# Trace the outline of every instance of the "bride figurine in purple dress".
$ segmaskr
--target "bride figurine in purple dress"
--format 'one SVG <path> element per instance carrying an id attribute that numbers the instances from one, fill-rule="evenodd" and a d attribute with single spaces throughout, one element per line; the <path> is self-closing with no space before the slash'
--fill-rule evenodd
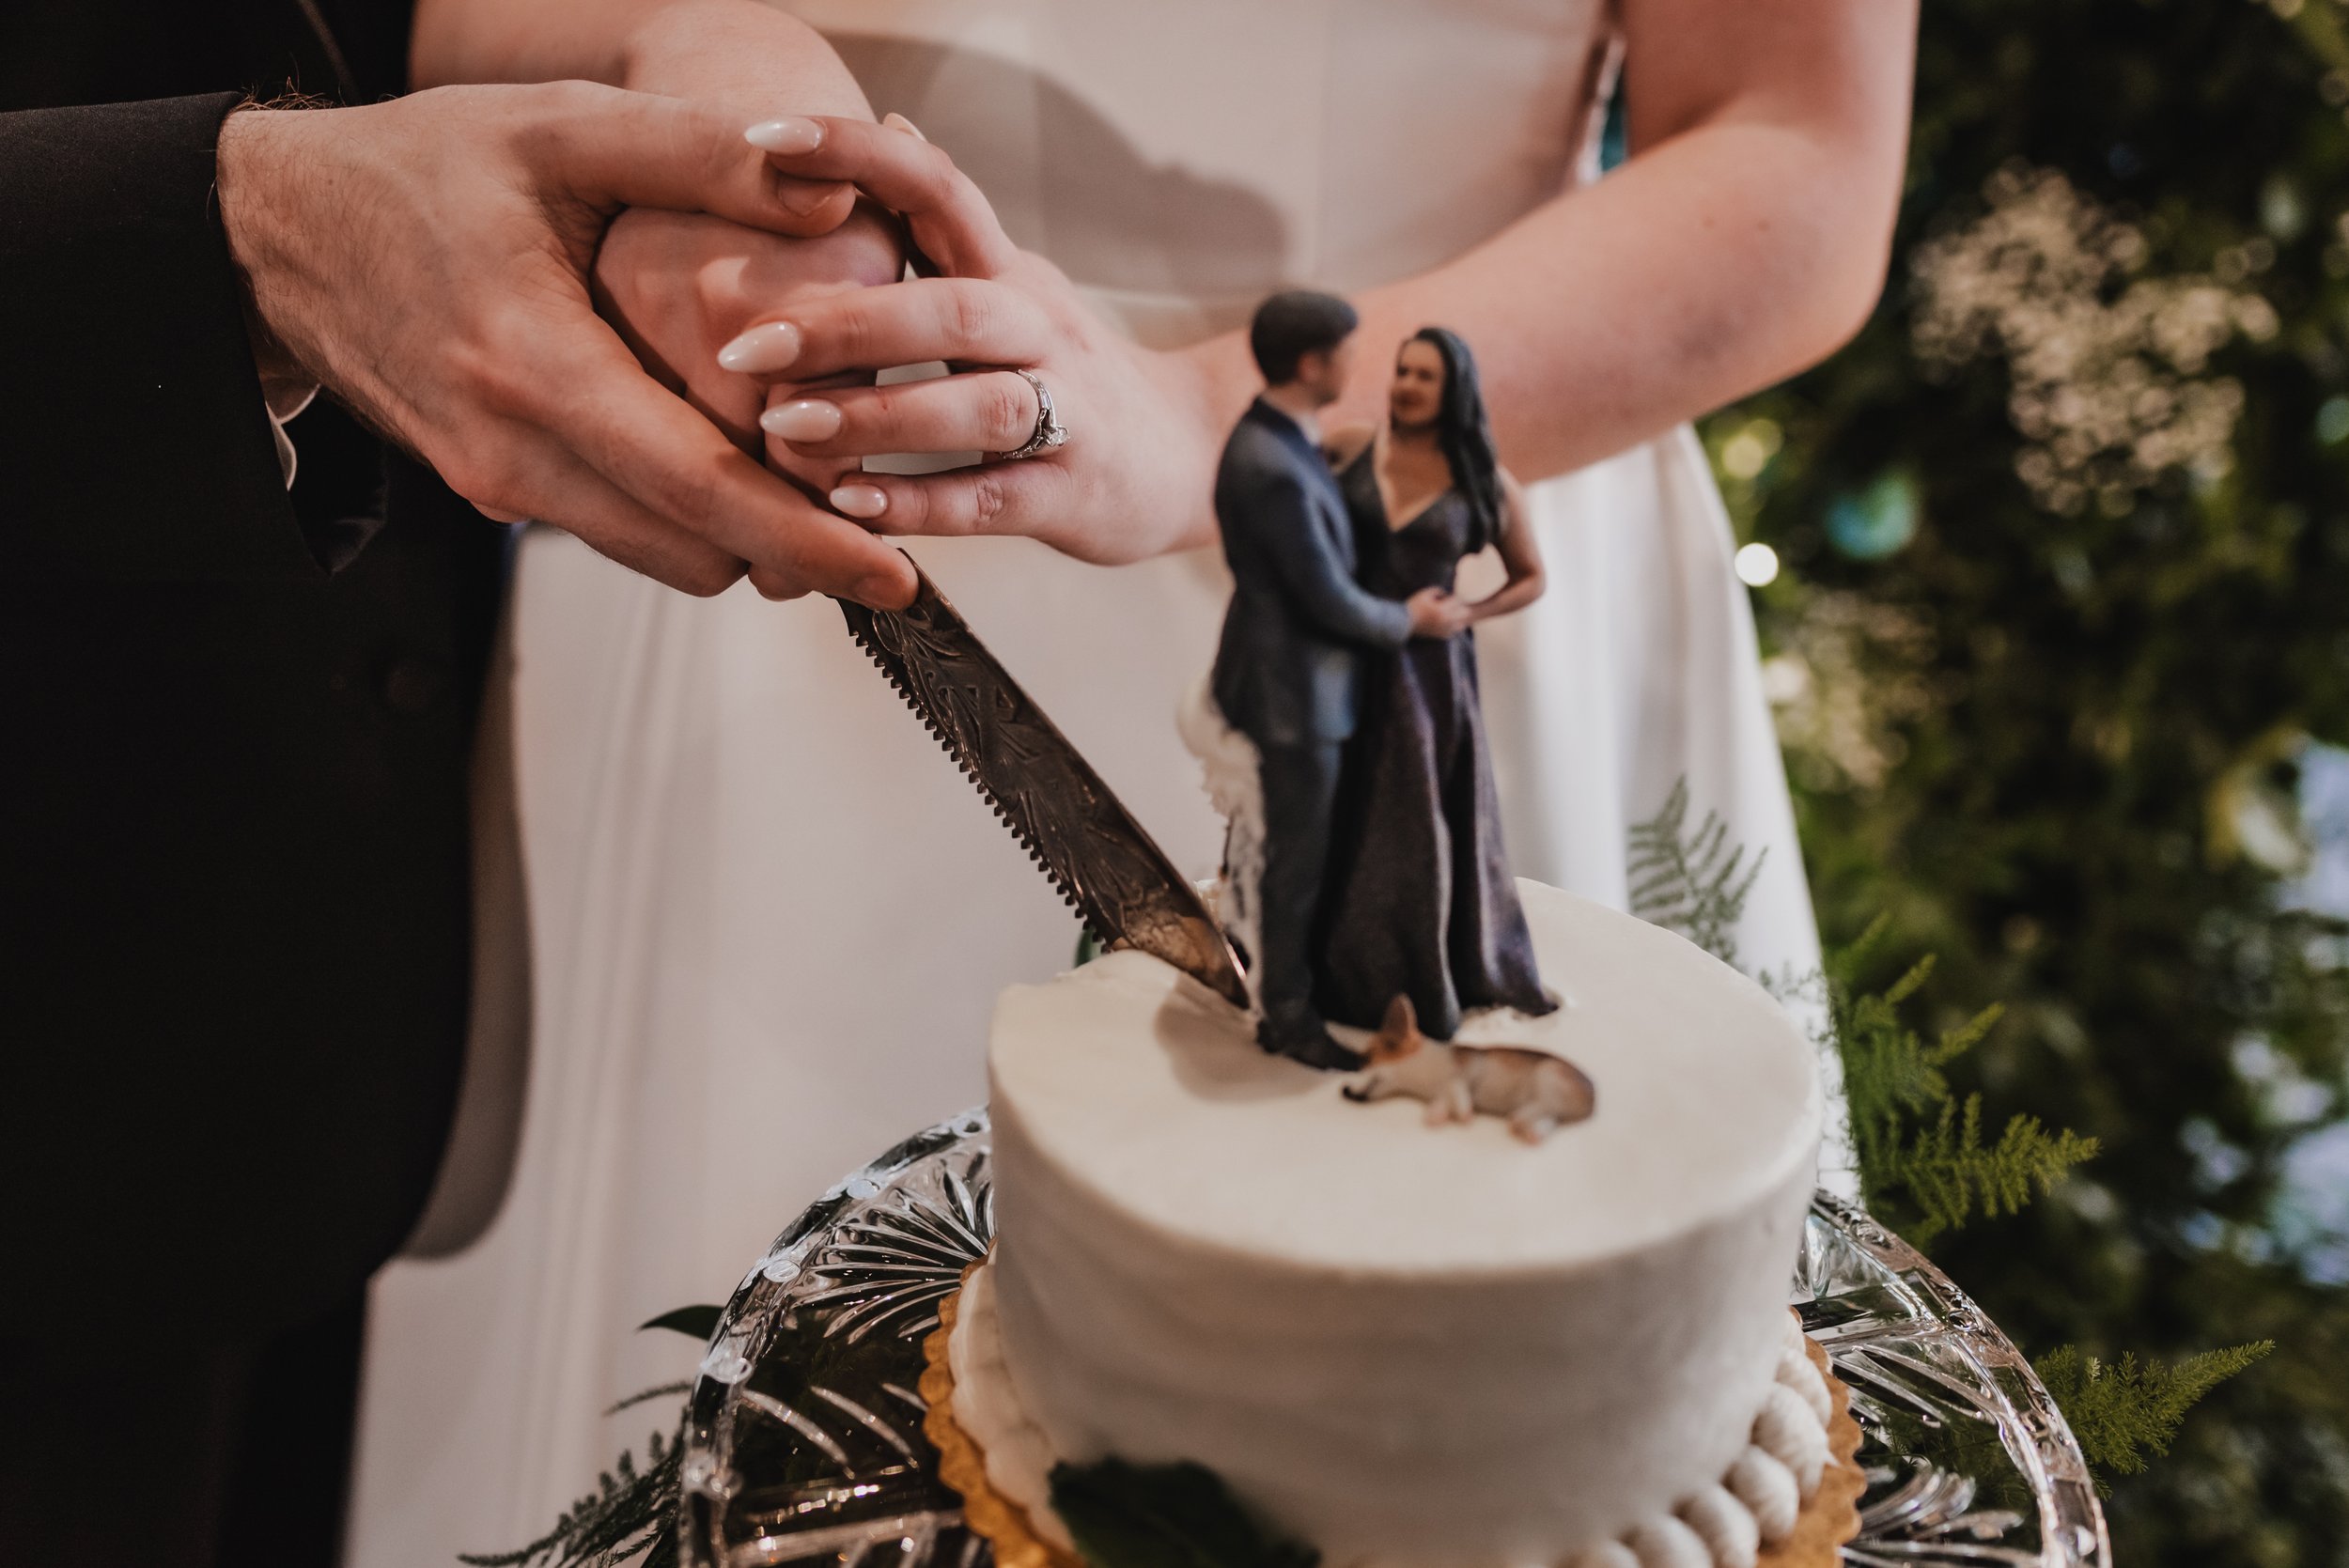
<path id="1" fill-rule="evenodd" d="M 1501 1006 L 1538 1016 L 1558 1005 L 1538 976 L 1530 936 L 1501 841 L 1500 812 L 1481 710 L 1474 636 L 1472 629 L 1446 639 L 1422 639 L 1370 656 L 1360 725 L 1345 751 L 1315 977 L 1317 1004 L 1330 1019 L 1375 1029 L 1398 993 L 1408 996 L 1427 1036 L 1449 1040 L 1467 1010 Z M 1386 425 L 1333 431 L 1329 451 L 1357 532 L 1361 586 L 1396 601 L 1430 586 L 1451 590 L 1461 561 L 1492 548 L 1508 574 L 1501 587 L 1470 606 L 1470 625 L 1523 609 L 1544 592 L 1543 566 L 1517 482 L 1500 467 L 1471 352 L 1455 333 L 1428 326 L 1397 351 Z"/>

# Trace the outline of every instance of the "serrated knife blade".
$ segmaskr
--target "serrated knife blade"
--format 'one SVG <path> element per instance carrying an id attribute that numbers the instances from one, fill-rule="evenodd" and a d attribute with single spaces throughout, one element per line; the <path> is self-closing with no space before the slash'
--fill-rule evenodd
<path id="1" fill-rule="evenodd" d="M 875 611 L 847 600 L 838 600 L 851 634 L 1097 937 L 1155 955 L 1244 1010 L 1250 1001 L 1236 955 L 1202 899 L 1086 760 L 998 660 L 917 565 L 918 595 L 903 612 Z"/>

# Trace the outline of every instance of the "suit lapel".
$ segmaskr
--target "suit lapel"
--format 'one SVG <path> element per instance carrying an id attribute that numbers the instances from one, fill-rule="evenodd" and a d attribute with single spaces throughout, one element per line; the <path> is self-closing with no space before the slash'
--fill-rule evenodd
<path id="1" fill-rule="evenodd" d="M 1252 405 L 1248 415 L 1280 439 L 1309 474 L 1318 476 L 1318 487 L 1329 505 L 1320 509 L 1317 520 L 1334 551 L 1349 574 L 1356 569 L 1358 555 L 1344 496 L 1324 455 L 1308 438 L 1295 420 L 1259 397 Z"/>
<path id="2" fill-rule="evenodd" d="M 1281 439 L 1284 444 L 1317 469 L 1327 472 L 1327 464 L 1296 421 L 1260 397 L 1252 402 L 1248 416 Z"/>

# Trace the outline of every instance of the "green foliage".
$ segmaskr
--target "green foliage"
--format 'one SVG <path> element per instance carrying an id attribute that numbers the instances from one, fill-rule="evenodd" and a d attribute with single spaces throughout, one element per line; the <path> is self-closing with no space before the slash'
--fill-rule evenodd
<path id="1" fill-rule="evenodd" d="M 2092 1157 L 2096 1141 L 2064 1129 L 2050 1135 L 2032 1115 L 2017 1114 L 2009 1120 L 1996 1146 L 1984 1147 L 1981 1141 L 1981 1095 L 1968 1094 L 1962 1108 L 1944 1100 L 1933 1126 L 1916 1131 L 1913 1141 L 1897 1154 L 1894 1178 L 1923 1214 L 1916 1232 L 1926 1239 L 1962 1225 L 1977 1204 L 1987 1217 L 2019 1213 L 2034 1187 L 2045 1193 L 2066 1170 Z"/>
<path id="2" fill-rule="evenodd" d="M 2095 1156 L 2096 1141 L 2065 1128 L 2052 1133 L 2032 1114 L 2014 1114 L 1993 1146 L 1983 1143 L 1981 1094 L 1955 1095 L 1944 1070 L 1990 1034 L 2003 1009 L 1994 1004 L 1945 1031 L 1930 1046 L 1902 1017 L 1902 1007 L 1923 985 L 1935 967 L 1932 956 L 1920 959 L 1883 990 L 1862 990 L 1852 978 L 1882 940 L 1890 922 L 1879 916 L 1852 946 L 1832 956 L 1825 985 L 1828 1035 L 1841 1059 L 1863 1195 L 1871 1210 L 1921 1247 L 1945 1231 L 1959 1229 L 1978 1211 L 1986 1218 L 2018 1213 L 2035 1191 L 2046 1193 L 2065 1172 Z"/>
<path id="3" fill-rule="evenodd" d="M 1728 964 L 1738 963 L 1734 933 L 1747 898 L 1766 857 L 1766 848 L 1748 862 L 1746 845 L 1728 845 L 1726 822 L 1709 809 L 1693 833 L 1683 835 L 1690 801 L 1687 778 L 1681 778 L 1655 816 L 1629 827 L 1626 870 L 1632 913 L 1675 931 Z"/>
<path id="4" fill-rule="evenodd" d="M 1834 957 L 1817 985 L 1824 992 L 1826 1038 L 1820 1043 L 1841 1058 L 1863 1196 L 1872 1210 L 1921 1247 L 1943 1231 L 1960 1228 L 1978 1212 L 1988 1218 L 2017 1213 L 2034 1191 L 2048 1192 L 2065 1172 L 2095 1156 L 2097 1141 L 2065 1129 L 2049 1132 L 2035 1115 L 2012 1115 L 1994 1145 L 1983 1143 L 1982 1095 L 1956 1096 L 1943 1069 L 1986 1037 L 2003 1010 L 1995 1003 L 1927 1043 L 1902 1019 L 1901 1009 L 1931 974 L 1935 960 L 1928 955 L 1881 990 L 1860 988 L 1854 978 L 1880 945 L 1890 922 L 1881 916 Z M 1709 811 L 1692 834 L 1685 831 L 1690 795 L 1683 778 L 1656 815 L 1630 828 L 1633 909 L 1734 964 L 1734 928 L 1762 858 L 1746 866 L 1746 846 L 1729 844 L 1723 820 Z"/>
<path id="5" fill-rule="evenodd" d="M 639 1568 L 676 1568 L 677 1556 L 671 1528 L 678 1506 L 682 1442 L 681 1435 L 673 1440 L 655 1431 L 646 1447 L 646 1468 L 639 1472 L 631 1451 L 622 1451 L 612 1470 L 599 1476 L 598 1491 L 579 1499 L 546 1535 L 517 1550 L 494 1554 L 459 1554 L 459 1561 L 479 1568 L 611 1568 L 641 1558 Z M 641 1324 L 638 1331 L 666 1329 L 704 1343 L 714 1334 L 724 1309 L 698 1303 L 671 1310 Z M 621 1400 L 603 1411 L 606 1418 L 662 1398 L 681 1398 L 692 1391 L 690 1380 L 653 1386 Z"/>
<path id="6" fill-rule="evenodd" d="M 1947 1029 L 1930 1045 L 1904 1020 L 1903 1007 L 1920 993 L 1936 966 L 1932 955 L 1917 960 L 1880 989 L 1864 988 L 1859 978 L 1879 953 L 1891 923 L 1878 915 L 1852 943 L 1833 953 L 1810 986 L 1825 993 L 1819 1045 L 1840 1059 L 1863 1197 L 1875 1217 L 1899 1228 L 1921 1249 L 1974 1217 L 2012 1216 L 2098 1152 L 2096 1141 L 2065 1129 L 2050 1134 L 2035 1115 L 2015 1114 L 1993 1147 L 1983 1145 L 1981 1094 L 1956 1097 L 1944 1070 L 1987 1038 L 2004 1010 L 1995 1003 Z M 2172 1370 L 2126 1356 L 2116 1373 L 2063 1345 L 2039 1364 L 2056 1372 L 2048 1386 L 2097 1470 L 2130 1474 L 2141 1469 L 2140 1446 L 2161 1453 L 2187 1410 L 2212 1388 L 2273 1348 L 2263 1343 L 2195 1356 Z M 1631 831 L 1641 856 L 1657 866 L 1735 865 L 1743 851 L 1726 851 L 1718 818 L 1708 815 L 1692 841 L 1682 838 L 1688 795 L 1684 779 L 1657 815 Z M 1675 897 L 1647 906 L 1661 924 L 1703 921 L 1715 930 L 1734 923 L 1744 893 L 1712 873 L 1698 877 L 1672 869 Z M 1937 1456 L 1961 1474 L 1999 1473 L 1990 1453 L 1957 1452 Z M 1918 1428 L 1902 1438 L 1921 1454 L 1952 1435 Z"/>
<path id="7" fill-rule="evenodd" d="M 1770 544 L 1783 570 L 1756 598 L 1812 886 L 1831 944 L 1885 917 L 1884 949 L 1940 955 L 1932 989 L 1908 1002 L 1927 1041 L 1966 1020 L 1939 999 L 2003 999 L 2001 1027 L 1942 1070 L 1960 1102 L 1972 1094 L 2096 1138 L 2101 1155 L 2020 1215 L 1938 1234 L 1934 1255 L 2020 1343 L 2122 1347 L 2176 1366 L 2208 1346 L 2273 1339 L 2269 1364 L 2217 1387 L 2154 1472 L 2111 1474 L 2115 1558 L 2141 1568 L 2289 1568 L 2337 1561 L 2349 1533 L 2349 1330 L 2341 1224 L 2305 1197 L 2304 1160 L 2343 1116 L 2349 993 L 2340 923 L 2290 908 L 2302 741 L 2349 745 L 2349 15 L 2336 0 L 1938 0 L 1923 8 L 1909 165 L 1885 301 L 1857 340 L 1816 370 L 1706 422 L 1739 535 Z M 2186 370 L 2128 312 L 2213 303 L 2207 362 Z M 2102 235 L 2103 259 L 2059 299 L 2026 217 L 2053 236 Z M 2003 232 L 2014 267 L 1970 297 L 1942 287 L 1965 246 Z M 2189 393 L 2213 418 L 2139 446 L 2107 442 L 2184 409 Z M 1995 307 L 1961 320 L 1950 304 L 1963 296 Z"/>
<path id="8" fill-rule="evenodd" d="M 2145 1452 L 2165 1455 L 2185 1414 L 2211 1389 L 2273 1352 L 2273 1342 L 2261 1341 L 2193 1356 L 2174 1365 L 2139 1361 L 2126 1353 L 2117 1364 L 2108 1364 L 2066 1345 L 2033 1363 L 2036 1373 L 2058 1402 L 2094 1468 L 2104 1476 L 2138 1474 L 2146 1468 Z"/>
<path id="9" fill-rule="evenodd" d="M 599 1477 L 598 1490 L 579 1499 L 548 1534 L 515 1551 L 492 1554 L 459 1554 L 459 1560 L 474 1568 L 609 1568 L 636 1560 L 642 1568 L 676 1568 L 677 1557 L 672 1528 L 677 1500 L 682 1440 L 653 1433 L 647 1446 L 646 1469 L 637 1470 L 631 1452 L 623 1452 L 613 1470 Z"/>
<path id="10" fill-rule="evenodd" d="M 1050 1475 L 1051 1502 L 1091 1568 L 1315 1568 L 1320 1556 L 1311 1548 L 1272 1535 L 1236 1500 L 1216 1473 L 1195 1463 L 1140 1467 L 1112 1457 L 1090 1466 L 1057 1465 Z"/>
<path id="11" fill-rule="evenodd" d="M 607 1418 L 653 1401 L 665 1398 L 682 1398 L 690 1394 L 692 1385 L 689 1379 L 651 1387 L 626 1397 L 608 1407 L 602 1414 Z"/>

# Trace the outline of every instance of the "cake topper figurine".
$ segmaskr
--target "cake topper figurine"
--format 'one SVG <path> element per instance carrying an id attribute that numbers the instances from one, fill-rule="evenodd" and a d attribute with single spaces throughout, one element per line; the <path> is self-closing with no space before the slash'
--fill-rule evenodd
<path id="1" fill-rule="evenodd" d="M 1324 879 L 1325 920 L 1315 958 L 1316 1001 L 1331 1019 L 1376 1028 L 1397 993 L 1409 996 L 1421 1026 L 1436 1040 L 1452 1038 L 1468 1010 L 1504 1007 L 1535 1017 L 1558 1006 L 1538 977 L 1531 937 L 1503 846 L 1499 802 L 1484 723 L 1473 631 L 1413 641 L 1367 662 L 1361 720 L 1346 751 L 1336 852 Z M 1361 584 L 1376 595 L 1451 594 L 1460 563 L 1490 548 L 1506 569 L 1502 586 L 1461 609 L 1469 626 L 1522 609 L 1544 592 L 1542 565 L 1520 489 L 1499 465 L 1473 357 L 1456 334 L 1429 326 L 1401 344 L 1393 362 L 1387 422 L 1333 433 L 1339 485 L 1359 539 Z"/>
<path id="2" fill-rule="evenodd" d="M 1506 1118 L 1511 1132 L 1525 1142 L 1539 1143 L 1560 1126 L 1588 1119 L 1595 1109 L 1595 1091 L 1589 1077 L 1566 1060 L 1547 1052 L 1516 1047 L 1455 1045 L 1428 1040 L 1420 1031 L 1408 995 L 1396 994 L 1380 1029 L 1366 1045 L 1367 1070 L 1343 1092 L 1346 1097 L 1362 1103 L 1397 1095 L 1411 1095 L 1426 1102 L 1429 1126 L 1469 1122 L 1477 1112 Z"/>
<path id="3" fill-rule="evenodd" d="M 1543 590 L 1541 565 L 1517 487 L 1499 467 L 1472 357 L 1455 334 L 1426 328 L 1400 347 L 1384 426 L 1337 430 L 1325 451 L 1316 416 L 1344 391 L 1358 316 L 1343 300 L 1302 291 L 1273 295 L 1256 312 L 1250 343 L 1268 384 L 1230 436 L 1216 483 L 1215 507 L 1236 587 L 1206 692 L 1186 718 L 1187 737 L 1207 767 L 1210 790 L 1231 822 L 1224 865 L 1228 924 L 1249 955 L 1261 1045 L 1318 1067 L 1358 1068 L 1364 1059 L 1330 1036 L 1329 1021 L 1375 1030 L 1399 997 L 1436 1040 L 1450 1039 L 1468 1010 L 1506 1006 L 1532 1016 L 1551 1011 L 1501 845 L 1496 792 L 1483 731 L 1471 624 L 1530 604 Z M 1453 593 L 1459 562 L 1490 548 L 1507 570 L 1502 587 L 1471 604 Z"/>
<path id="4" fill-rule="evenodd" d="M 1249 949 L 1262 1046 L 1318 1067 L 1354 1068 L 1362 1059 L 1332 1038 L 1315 1003 L 1315 951 L 1339 800 L 1343 747 L 1359 724 L 1368 656 L 1399 649 L 1415 637 L 1447 638 L 1466 626 L 1467 610 L 1440 586 L 1392 598 L 1375 595 L 1355 581 L 1359 560 L 1354 523 L 1319 444 L 1316 414 L 1341 396 L 1352 363 L 1357 314 L 1346 301 L 1299 290 L 1275 295 L 1260 306 L 1251 326 L 1251 348 L 1268 384 L 1226 442 L 1215 486 L 1215 508 L 1235 586 L 1209 684 L 1222 721 L 1253 743 L 1259 819 L 1233 813 L 1239 854 L 1227 847 L 1227 878 L 1241 907 L 1236 933 Z"/>

